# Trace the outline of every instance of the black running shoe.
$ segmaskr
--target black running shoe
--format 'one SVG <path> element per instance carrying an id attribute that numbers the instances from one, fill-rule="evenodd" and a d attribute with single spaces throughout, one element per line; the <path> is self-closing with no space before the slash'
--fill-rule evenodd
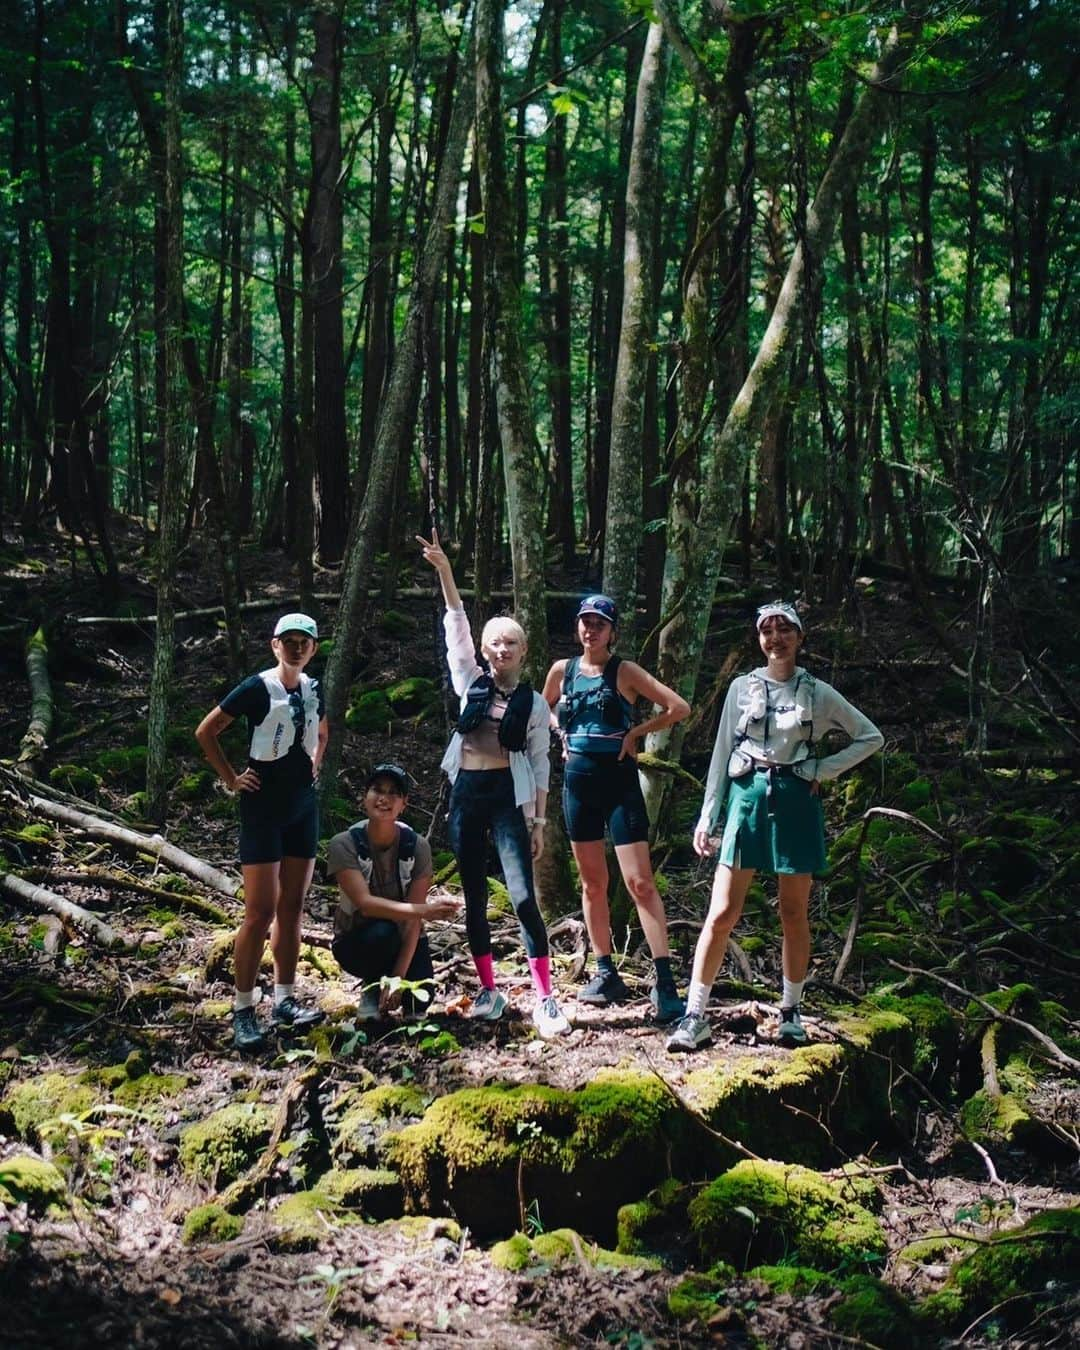
<path id="1" fill-rule="evenodd" d="M 599 1006 L 605 1006 L 625 1002 L 631 997 L 630 990 L 617 972 L 598 971 L 593 977 L 580 991 L 577 996 L 579 1002 Z"/>
<path id="2" fill-rule="evenodd" d="M 305 1030 L 323 1021 L 325 1016 L 322 1011 L 312 1008 L 306 1008 L 290 995 L 274 1005 L 271 1015 L 272 1022 L 276 1027 L 297 1030 Z"/>

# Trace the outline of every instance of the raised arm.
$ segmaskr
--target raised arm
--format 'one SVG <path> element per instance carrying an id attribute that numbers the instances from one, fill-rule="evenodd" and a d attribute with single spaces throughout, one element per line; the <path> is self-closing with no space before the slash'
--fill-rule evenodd
<path id="1" fill-rule="evenodd" d="M 441 546 L 437 530 L 433 529 L 431 541 L 420 535 L 415 536 L 416 540 L 421 546 L 424 559 L 435 569 L 439 577 L 446 607 L 452 610 L 462 610 L 462 600 L 454 577 L 450 560 Z"/>

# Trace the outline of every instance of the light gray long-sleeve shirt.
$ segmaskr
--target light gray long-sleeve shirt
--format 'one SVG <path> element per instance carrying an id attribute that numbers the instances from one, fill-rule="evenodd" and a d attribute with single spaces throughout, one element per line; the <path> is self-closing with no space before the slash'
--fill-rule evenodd
<path id="1" fill-rule="evenodd" d="M 715 834 L 728 791 L 730 755 L 737 745 L 757 763 L 793 766 L 794 773 L 808 781 L 834 779 L 881 748 L 884 738 L 876 726 L 829 684 L 813 677 L 799 666 L 790 680 L 782 683 L 770 679 L 764 667 L 735 679 L 728 690 L 709 767 L 704 798 L 697 828 Z M 764 716 L 747 722 L 746 737 L 740 740 L 738 725 L 751 706 L 756 678 L 763 683 L 766 696 Z M 817 756 L 813 746 L 827 731 L 838 728 L 850 737 L 850 743 L 830 755 Z M 808 707 L 812 710 L 812 725 L 803 720 Z"/>

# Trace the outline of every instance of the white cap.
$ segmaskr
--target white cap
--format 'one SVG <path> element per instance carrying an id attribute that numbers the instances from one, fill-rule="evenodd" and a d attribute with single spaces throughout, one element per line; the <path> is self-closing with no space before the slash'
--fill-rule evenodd
<path id="1" fill-rule="evenodd" d="M 313 640 L 318 640 L 318 630 L 316 621 L 311 617 L 305 614 L 296 612 L 284 615 L 277 621 L 273 633 L 273 637 L 280 637 L 284 632 L 295 631 L 310 636 Z"/>
<path id="2" fill-rule="evenodd" d="M 770 617 L 782 617 L 802 632 L 804 627 L 794 605 L 785 602 L 777 601 L 759 607 L 756 618 L 756 628 L 760 630 L 762 623 Z"/>

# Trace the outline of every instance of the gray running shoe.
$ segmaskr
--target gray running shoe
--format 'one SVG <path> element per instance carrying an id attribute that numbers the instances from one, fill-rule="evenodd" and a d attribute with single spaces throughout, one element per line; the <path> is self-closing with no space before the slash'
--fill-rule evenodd
<path id="1" fill-rule="evenodd" d="M 499 1019 L 507 1006 L 507 997 L 497 990 L 489 990 L 485 988 L 481 990 L 473 1002 L 468 1014 L 471 1019 L 478 1020 L 494 1021 Z"/>
<path id="2" fill-rule="evenodd" d="M 678 1025 L 666 1041 L 666 1048 L 669 1053 L 691 1053 L 706 1045 L 710 1044 L 712 1040 L 710 1024 L 706 1016 L 691 1013 L 683 1016 Z"/>
<path id="3" fill-rule="evenodd" d="M 608 972 L 598 971 L 579 992 L 577 996 L 579 1002 L 597 1006 L 604 1006 L 627 1001 L 631 996 L 629 989 L 618 973 L 614 971 Z"/>
<path id="4" fill-rule="evenodd" d="M 807 1033 L 802 1023 L 800 1012 L 800 1007 L 797 1005 L 790 1008 L 780 1008 L 779 1016 L 778 1038 L 782 1043 L 790 1045 L 804 1044 L 807 1040 Z"/>
<path id="5" fill-rule="evenodd" d="M 356 1014 L 357 1020 L 362 1022 L 378 1020 L 381 1016 L 379 1003 L 380 995 L 378 987 L 363 991 Z"/>
<path id="6" fill-rule="evenodd" d="M 255 1008 L 250 1007 L 235 1010 L 233 1014 L 233 1047 L 241 1052 L 254 1052 L 264 1048 L 266 1040 L 265 1034 L 259 1023 Z"/>
<path id="7" fill-rule="evenodd" d="M 306 1008 L 294 997 L 290 995 L 274 1005 L 271 1014 L 271 1021 L 276 1027 L 303 1031 L 324 1021 L 324 1014 L 320 1009 Z"/>
<path id="8" fill-rule="evenodd" d="M 654 1009 L 655 1021 L 663 1026 L 675 1022 L 684 1016 L 686 1009 L 685 1000 L 679 996 L 674 984 L 663 983 L 653 986 L 650 992 L 650 1000 Z"/>

